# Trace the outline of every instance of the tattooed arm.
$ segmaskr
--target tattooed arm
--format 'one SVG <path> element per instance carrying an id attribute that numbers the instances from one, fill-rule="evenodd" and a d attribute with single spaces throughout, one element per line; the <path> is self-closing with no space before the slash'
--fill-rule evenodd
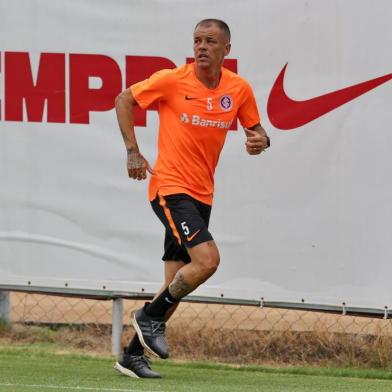
<path id="1" fill-rule="evenodd" d="M 115 103 L 117 118 L 127 151 L 127 168 L 129 177 L 137 180 L 146 179 L 146 170 L 153 174 L 153 172 L 148 162 L 139 151 L 134 128 L 134 108 L 137 104 L 137 103 L 132 94 L 130 87 L 117 96 Z"/>

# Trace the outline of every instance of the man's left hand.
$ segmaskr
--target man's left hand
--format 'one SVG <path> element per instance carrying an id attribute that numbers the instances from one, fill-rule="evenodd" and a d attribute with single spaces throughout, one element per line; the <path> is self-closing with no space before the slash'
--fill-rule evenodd
<path id="1" fill-rule="evenodd" d="M 264 151 L 265 149 L 269 147 L 269 139 L 264 130 L 261 126 L 252 129 L 248 129 L 244 128 L 247 138 L 245 144 L 248 154 L 253 155 L 257 155 Z"/>

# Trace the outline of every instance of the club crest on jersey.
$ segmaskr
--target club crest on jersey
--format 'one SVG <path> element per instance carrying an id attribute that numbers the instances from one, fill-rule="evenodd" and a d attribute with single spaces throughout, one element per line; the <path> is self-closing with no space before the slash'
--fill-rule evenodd
<path id="1" fill-rule="evenodd" d="M 220 98 L 220 105 L 223 110 L 227 111 L 231 109 L 233 104 L 233 103 L 232 99 L 230 95 L 225 95 Z"/>

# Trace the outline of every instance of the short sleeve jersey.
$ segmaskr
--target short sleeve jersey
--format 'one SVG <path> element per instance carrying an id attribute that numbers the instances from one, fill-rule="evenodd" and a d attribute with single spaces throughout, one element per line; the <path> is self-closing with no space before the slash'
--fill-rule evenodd
<path id="1" fill-rule="evenodd" d="M 238 75 L 223 67 L 219 85 L 214 89 L 209 89 L 196 78 L 193 62 L 171 70 L 162 70 L 155 73 L 149 78 L 131 86 L 132 93 L 139 106 L 144 109 L 154 102 L 159 102 L 159 116 L 158 155 L 150 181 L 149 192 L 149 200 L 153 200 L 157 194 L 164 196 L 179 193 L 185 193 L 206 204 L 212 205 L 214 186 L 214 173 L 229 128 L 237 115 L 243 127 L 251 127 L 258 124 L 260 120 L 254 95 L 248 82 Z"/>

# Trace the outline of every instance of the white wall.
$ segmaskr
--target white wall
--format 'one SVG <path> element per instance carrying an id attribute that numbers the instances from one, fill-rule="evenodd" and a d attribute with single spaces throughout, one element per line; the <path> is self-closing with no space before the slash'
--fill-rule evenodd
<path id="1" fill-rule="evenodd" d="M 303 297 L 308 303 L 376 307 L 392 306 L 390 279 L 392 271 L 391 252 L 392 188 L 390 178 L 392 139 L 391 82 L 387 82 L 304 126 L 286 132 L 274 127 L 267 115 L 267 99 L 277 77 L 286 62 L 285 90 L 292 99 L 305 100 L 392 73 L 392 3 L 388 0 L 333 0 L 185 1 L 104 1 L 16 0 L 11 2 L 0 1 L 0 93 L 1 107 L 0 134 L 0 283 L 57 287 L 102 288 L 135 291 L 154 291 L 161 285 L 163 228 L 151 210 L 147 198 L 147 183 L 132 182 L 126 176 L 124 148 L 113 110 L 90 112 L 90 124 L 70 124 L 69 53 L 108 55 L 120 66 L 125 87 L 125 56 L 158 56 L 167 58 L 179 65 L 192 55 L 192 31 L 196 22 L 206 16 L 225 19 L 232 29 L 232 58 L 237 59 L 239 73 L 250 81 L 255 91 L 264 125 L 271 137 L 272 148 L 260 157 L 250 157 L 245 153 L 243 132 L 230 132 L 216 175 L 216 192 L 210 229 L 221 251 L 221 267 L 215 276 L 194 294 L 243 298 L 299 302 Z M 6 52 L 28 52 L 36 78 L 40 53 L 65 53 L 66 123 L 40 122 L 29 122 L 25 113 L 23 121 L 5 121 L 6 101 L 5 80 L 13 70 L 5 68 Z M 137 129 L 142 151 L 151 162 L 156 157 L 157 114 L 149 111 L 146 126 Z M 100 88 L 100 80 L 94 79 L 90 87 Z"/>

